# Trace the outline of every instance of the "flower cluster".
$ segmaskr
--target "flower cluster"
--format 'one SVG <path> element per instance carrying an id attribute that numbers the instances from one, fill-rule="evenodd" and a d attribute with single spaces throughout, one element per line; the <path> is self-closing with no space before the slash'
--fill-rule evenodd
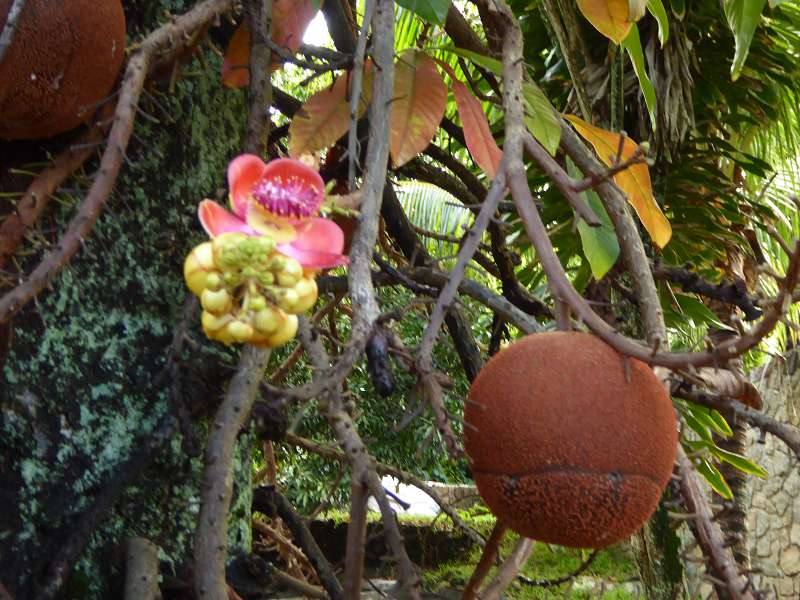
<path id="1" fill-rule="evenodd" d="M 200 298 L 203 309 L 202 325 L 207 337 L 229 344 L 237 342 L 267 347 L 279 347 L 294 337 L 298 326 L 297 316 L 312 307 L 317 298 L 316 273 L 321 269 L 346 264 L 348 259 L 343 254 L 344 234 L 336 223 L 318 216 L 324 197 L 324 184 L 318 173 L 300 161 L 289 159 L 278 159 L 266 164 L 255 155 L 242 155 L 233 160 L 227 169 L 232 213 L 211 200 L 201 201 L 199 208 L 200 221 L 212 240 L 199 245 L 187 257 L 184 267 L 184 276 L 190 290 Z"/>

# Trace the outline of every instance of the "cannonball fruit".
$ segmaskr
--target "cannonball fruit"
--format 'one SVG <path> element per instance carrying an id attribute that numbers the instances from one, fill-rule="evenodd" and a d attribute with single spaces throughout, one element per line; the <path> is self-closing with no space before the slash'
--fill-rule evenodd
<path id="1" fill-rule="evenodd" d="M 594 335 L 576 332 L 554 332 L 531 335 L 514 343 L 494 356 L 479 373 L 471 388 L 465 410 L 465 446 L 479 493 L 498 519 L 522 536 L 571 547 L 601 548 L 622 540 L 638 530 L 654 511 L 670 477 L 677 446 L 677 426 L 673 406 L 663 386 L 647 364 L 622 356 Z"/>
<path id="2" fill-rule="evenodd" d="M 111 92 L 125 54 L 125 18 L 120 0 L 27 0 L 18 21 L 12 41 L 0 66 L 0 139 L 38 139 L 51 137 L 72 129 L 89 119 L 96 109 L 96 105 Z M 0 31 L 4 27 L 13 0 L 0 0 Z"/>

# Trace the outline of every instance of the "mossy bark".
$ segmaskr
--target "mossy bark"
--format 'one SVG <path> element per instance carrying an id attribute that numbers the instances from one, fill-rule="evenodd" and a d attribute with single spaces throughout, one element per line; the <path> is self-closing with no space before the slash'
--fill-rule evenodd
<path id="1" fill-rule="evenodd" d="M 0 451 L 0 580 L 18 599 L 35 597 L 50 562 L 98 494 L 120 475 L 120 468 L 174 409 L 170 377 L 160 377 L 187 292 L 182 279 L 182 262 L 188 250 L 203 238 L 195 213 L 199 199 L 224 195 L 226 164 L 238 151 L 246 113 L 243 94 L 220 86 L 218 59 L 208 52 L 204 59 L 185 66 L 173 94 L 158 94 L 158 105 L 143 97 L 143 108 L 160 122 L 139 118 L 117 188 L 83 248 L 35 304 L 31 304 L 16 318 L 14 342 L 3 369 Z M 128 486 L 93 535 L 71 578 L 69 598 L 114 597 L 120 584 L 121 555 L 125 540 L 134 535 L 145 537 L 162 547 L 161 559 L 177 566 L 191 558 L 192 539 L 199 507 L 202 458 L 187 455 L 187 437 L 176 428 L 175 433 L 158 451 L 152 463 Z M 233 360 L 229 350 L 204 342 L 191 351 L 194 366 L 201 355 L 203 368 L 185 375 L 183 396 L 213 408 L 230 372 L 220 365 Z M 232 552 L 249 549 L 250 477 L 249 436 L 239 443 L 229 536 Z M 64 202 L 41 225 L 48 238 L 59 235 L 85 192 L 86 177 L 75 177 L 59 195 Z M 129 31 L 148 32 L 167 11 L 180 12 L 187 3 L 164 0 L 139 9 L 137 1 L 128 2 Z M 204 443 L 203 418 L 198 418 L 189 437 Z"/>

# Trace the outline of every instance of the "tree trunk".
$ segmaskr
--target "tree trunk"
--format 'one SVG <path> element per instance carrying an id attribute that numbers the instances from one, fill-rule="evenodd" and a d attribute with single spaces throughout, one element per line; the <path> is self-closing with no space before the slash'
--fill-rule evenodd
<path id="1" fill-rule="evenodd" d="M 222 365 L 233 357 L 225 348 L 200 341 L 195 314 L 187 327 L 201 345 L 192 349 L 191 370 L 180 366 L 181 386 L 176 389 L 171 373 L 161 376 L 187 294 L 181 275 L 184 256 L 202 237 L 196 215 L 197 201 L 223 193 L 226 164 L 239 150 L 245 112 L 243 94 L 226 89 L 220 83 L 219 58 L 205 51 L 206 62 L 186 65 L 173 94 L 151 88 L 159 106 L 143 95 L 142 108 L 160 122 L 139 117 L 116 190 L 81 251 L 36 303 L 30 303 L 16 319 L 14 341 L 2 370 L 2 430 L 0 444 L 0 581 L 17 598 L 39 597 L 64 549 L 77 547 L 80 559 L 69 581 L 69 598 L 120 597 L 125 540 L 137 535 L 155 542 L 177 567 L 190 556 L 198 508 L 203 430 L 186 418 L 179 428 L 175 397 L 195 415 L 195 424 L 215 405 L 230 372 Z M 248 435 L 239 443 L 229 535 L 232 554 L 250 548 L 250 467 Z M 131 2 L 125 3 L 129 40 L 154 28 L 167 11 L 182 12 L 190 2 Z M 86 176 L 69 181 L 59 196 L 64 201 L 41 223 L 44 236 L 53 243 L 85 194 Z M 81 538 L 99 522 L 83 552 Z M 6 145 L 0 153 L 14 159 L 16 146 Z M 30 269 L 40 256 L 32 256 L 23 266 Z M 164 443 L 151 437 L 157 431 Z"/>

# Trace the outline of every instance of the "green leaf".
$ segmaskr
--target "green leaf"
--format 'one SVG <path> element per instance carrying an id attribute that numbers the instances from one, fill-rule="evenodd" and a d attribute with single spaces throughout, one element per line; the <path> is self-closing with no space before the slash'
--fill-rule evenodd
<path id="1" fill-rule="evenodd" d="M 689 407 L 693 414 L 702 422 L 719 435 L 726 437 L 730 437 L 733 433 L 729 425 L 722 415 L 716 410 L 692 403 L 690 403 Z"/>
<path id="2" fill-rule="evenodd" d="M 700 460 L 696 465 L 696 469 L 716 492 L 725 499 L 732 499 L 733 495 L 731 490 L 721 473 L 715 466 L 706 460 Z"/>
<path id="3" fill-rule="evenodd" d="M 534 82 L 524 82 L 523 87 L 523 93 L 525 104 L 525 122 L 527 127 L 540 144 L 554 157 L 558 148 L 561 137 L 561 129 L 560 120 L 557 115 L 549 100 L 543 92 Z"/>
<path id="4" fill-rule="evenodd" d="M 600 227 L 591 227 L 582 219 L 578 220 L 577 226 L 581 241 L 584 254 L 591 268 L 592 276 L 599 281 L 613 266 L 617 260 L 620 252 L 619 244 L 611 221 L 597 193 L 593 190 L 583 191 L 583 196 L 589 206 L 599 218 L 602 223 Z M 567 159 L 568 172 L 575 177 L 579 172 L 571 160 Z"/>
<path id="5" fill-rule="evenodd" d="M 653 129 L 656 130 L 655 107 L 656 109 L 656 95 L 654 87 L 646 71 L 644 57 L 637 25 L 630 28 L 629 34 L 622 40 L 621 44 L 626 50 L 634 67 L 643 94 L 650 118 Z"/>
<path id="6" fill-rule="evenodd" d="M 440 46 L 438 47 L 428 48 L 431 50 L 440 50 L 452 53 L 462 57 L 495 74 L 502 77 L 503 69 L 501 61 L 473 51 L 461 48 L 450 46 Z"/>
<path id="7" fill-rule="evenodd" d="M 760 21 L 762 12 L 766 4 L 766 0 L 725 0 L 724 9 L 730 27 L 735 39 L 735 53 L 731 70 L 731 80 L 736 81 L 741 73 L 742 68 L 747 57 L 753 36 Z"/>
<path id="8" fill-rule="evenodd" d="M 678 305 L 678 310 L 691 320 L 697 326 L 705 324 L 721 329 L 730 329 L 728 326 L 721 322 L 715 314 L 703 303 L 694 297 L 683 294 L 674 294 L 673 297 Z"/>
<path id="9" fill-rule="evenodd" d="M 666 10 L 661 0 L 649 0 L 647 4 L 647 9 L 656 20 L 658 22 L 659 30 L 658 36 L 662 49 L 669 36 L 669 24 Z"/>
<path id="10" fill-rule="evenodd" d="M 743 456 L 720 448 L 715 445 L 709 449 L 717 459 L 725 462 L 731 465 L 740 471 L 765 479 L 769 476 L 768 472 L 762 467 L 754 462 Z"/>
<path id="11" fill-rule="evenodd" d="M 699 436 L 705 441 L 711 442 L 712 436 L 707 425 L 698 419 L 694 413 L 689 410 L 682 414 L 688 426 Z"/>
<path id="12" fill-rule="evenodd" d="M 431 23 L 438 25 L 444 25 L 451 2 L 450 0 L 397 0 L 397 4 L 413 12 L 423 19 Z"/>

